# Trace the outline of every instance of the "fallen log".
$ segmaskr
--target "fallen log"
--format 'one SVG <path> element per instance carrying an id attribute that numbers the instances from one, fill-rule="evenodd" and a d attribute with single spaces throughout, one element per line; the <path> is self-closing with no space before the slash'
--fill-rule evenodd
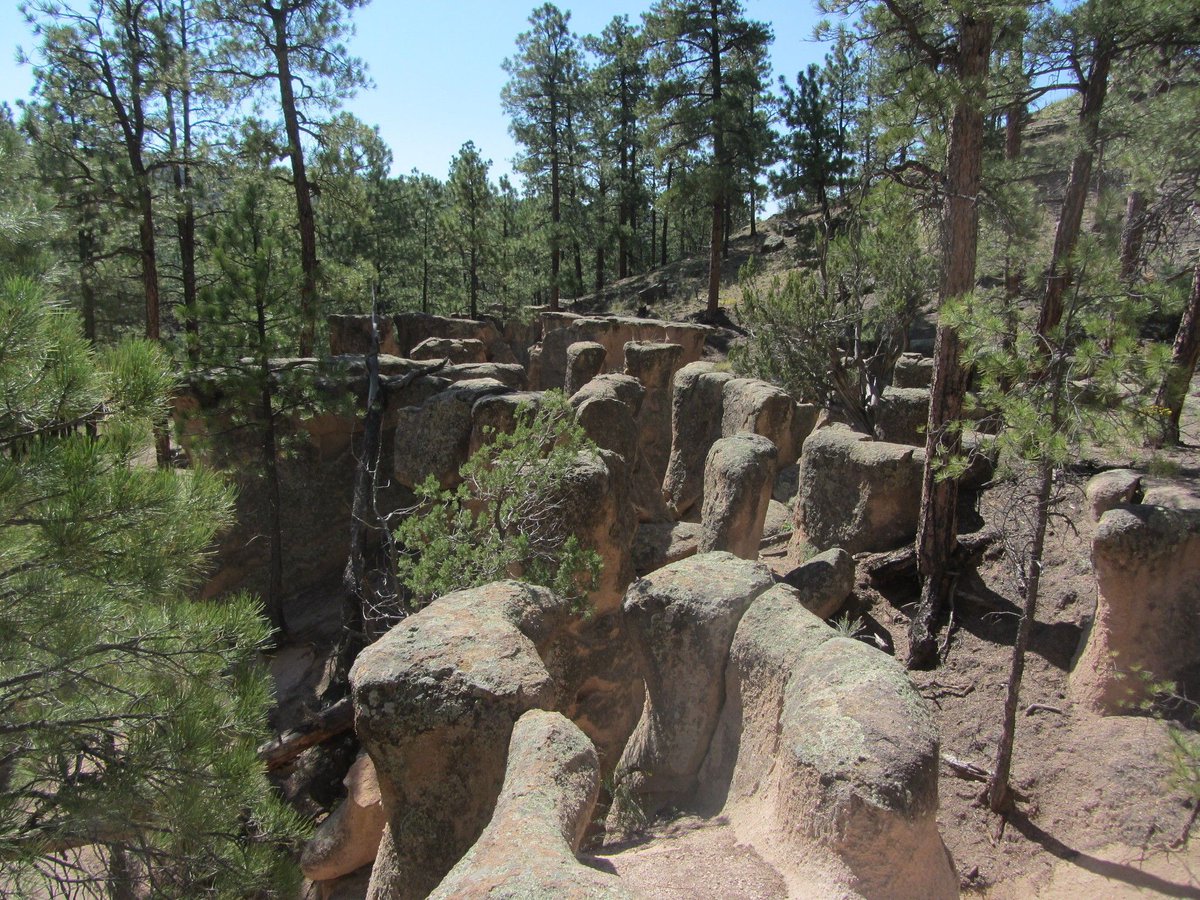
<path id="1" fill-rule="evenodd" d="M 915 545 L 909 545 L 893 551 L 866 555 L 858 560 L 859 570 L 867 575 L 875 585 L 892 583 L 903 578 L 917 578 L 917 566 Z M 959 535 L 951 559 L 952 568 L 959 571 L 977 565 L 985 552 L 1000 539 L 1000 533 L 991 527 L 979 531 Z"/>
<path id="2" fill-rule="evenodd" d="M 312 716 L 309 721 L 298 727 L 290 730 L 263 744 L 257 748 L 257 756 L 265 761 L 269 771 L 282 768 L 307 749 L 348 731 L 353 728 L 353 706 L 350 698 L 346 697 L 329 707 Z"/>

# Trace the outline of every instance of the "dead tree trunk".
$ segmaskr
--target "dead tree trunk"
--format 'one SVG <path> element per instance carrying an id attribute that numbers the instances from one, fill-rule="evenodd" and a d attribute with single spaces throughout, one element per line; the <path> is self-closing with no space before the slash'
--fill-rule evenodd
<path id="1" fill-rule="evenodd" d="M 1183 404 L 1200 355 L 1200 258 L 1194 268 L 1191 290 L 1173 345 L 1171 366 L 1158 391 L 1154 405 L 1165 412 L 1161 436 L 1155 441 L 1156 446 L 1179 443 L 1180 434 L 1179 429 Z"/>

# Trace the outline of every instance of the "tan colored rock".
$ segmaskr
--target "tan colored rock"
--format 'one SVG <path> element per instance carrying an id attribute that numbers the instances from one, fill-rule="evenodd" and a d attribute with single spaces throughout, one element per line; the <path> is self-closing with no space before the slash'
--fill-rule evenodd
<path id="1" fill-rule="evenodd" d="M 401 356 L 407 354 L 428 338 L 436 338 L 479 341 L 486 349 L 486 361 L 504 364 L 516 364 L 517 360 L 512 350 L 494 325 L 488 321 L 436 316 L 418 312 L 404 312 L 393 317 L 395 338 Z"/>
<path id="2" fill-rule="evenodd" d="M 1084 489 L 1091 521 L 1096 524 L 1105 512 L 1120 505 L 1136 502 L 1141 492 L 1142 477 L 1139 473 L 1128 469 L 1113 469 L 1099 474 L 1090 479 Z"/>
<path id="3" fill-rule="evenodd" d="M 703 499 L 704 466 L 709 448 L 722 434 L 723 398 L 724 385 L 734 377 L 728 373 L 718 372 L 713 363 L 698 362 L 685 365 L 676 373 L 673 385 L 672 416 L 672 446 L 663 488 L 664 493 L 677 518 L 681 518 Z"/>
<path id="4" fill-rule="evenodd" d="M 576 393 L 581 387 L 603 371 L 607 354 L 606 348 L 601 344 L 591 341 L 579 341 L 568 345 L 564 393 L 569 397 Z"/>
<path id="5" fill-rule="evenodd" d="M 540 656 L 568 622 L 568 605 L 545 589 L 515 582 L 503 582 L 446 595 L 407 619 L 360 653 L 350 673 L 357 733 L 375 765 L 388 822 L 373 872 L 369 896 L 377 900 L 425 897 L 479 837 L 491 815 L 504 775 L 506 750 L 514 722 L 530 709 L 554 709 L 561 703 L 560 690 Z"/>
<path id="6" fill-rule="evenodd" d="M 325 881 L 348 875 L 375 859 L 385 822 L 378 782 L 373 764 L 366 753 L 361 753 L 342 782 L 347 789 L 347 797 L 321 824 L 305 846 L 301 859 L 301 867 L 305 877 L 313 881 Z"/>
<path id="7" fill-rule="evenodd" d="M 511 434 L 516 428 L 519 413 L 534 416 L 541 405 L 544 395 L 540 392 L 515 391 L 507 393 L 488 394 L 475 401 L 472 407 L 468 457 L 473 455 L 482 447 L 492 442 L 497 434 Z"/>
<path id="8" fill-rule="evenodd" d="M 701 554 L 723 549 L 747 560 L 757 560 L 773 482 L 777 450 L 773 443 L 762 435 L 743 432 L 714 442 L 706 460 L 701 536 L 698 550 Z"/>
<path id="9" fill-rule="evenodd" d="M 525 370 L 520 365 L 491 362 L 484 363 L 467 363 L 449 366 L 437 373 L 452 382 L 485 379 L 492 379 L 500 382 L 513 390 L 525 390 L 527 382 Z"/>
<path id="10" fill-rule="evenodd" d="M 774 582 L 768 569 L 726 553 L 712 553 L 692 557 L 658 570 L 632 584 L 622 604 L 645 679 L 647 698 L 643 713 L 617 765 L 617 775 L 633 800 L 651 816 L 666 806 L 688 800 L 696 790 L 698 774 L 721 709 L 723 686 L 715 673 L 723 672 L 731 638 L 745 609 Z M 609 821 L 622 821 L 624 800 L 619 796 Z"/>
<path id="11" fill-rule="evenodd" d="M 947 898 L 957 896 L 957 880 L 937 829 L 938 747 L 936 727 L 927 705 L 895 660 L 859 642 L 843 638 L 802 607 L 795 590 L 780 584 L 759 597 L 740 620 L 725 666 L 725 704 L 701 773 L 703 807 L 729 819 L 739 831 L 755 837 L 755 847 L 789 879 L 789 893 L 894 898 Z M 818 890 L 806 877 L 805 867 L 827 884 Z"/>
<path id="12" fill-rule="evenodd" d="M 1126 712 L 1146 695 L 1147 685 L 1134 673 L 1140 670 L 1156 681 L 1194 681 L 1197 660 L 1200 656 L 1200 619 L 1195 612 L 1200 604 L 1200 510 L 1175 510 L 1149 505 L 1125 505 L 1108 510 L 1101 518 L 1092 541 L 1092 560 L 1097 581 L 1097 609 L 1070 677 L 1071 692 L 1078 702 L 1106 715 Z"/>
<path id="13" fill-rule="evenodd" d="M 330 351 L 330 356 L 338 356 L 344 354 L 362 354 L 369 353 L 371 348 L 371 315 L 330 315 L 328 319 Z M 381 317 L 378 323 L 380 335 L 380 353 L 399 356 L 404 354 L 395 339 L 394 324 L 391 318 Z"/>
<path id="14" fill-rule="evenodd" d="M 427 360 L 446 359 L 453 364 L 484 363 L 488 361 L 485 345 L 480 341 L 475 339 L 438 338 L 430 337 L 416 345 L 409 353 L 410 358 L 416 360 Z"/>
<path id="15" fill-rule="evenodd" d="M 857 567 L 852 556 L 840 548 L 834 548 L 816 556 L 790 571 L 783 579 L 784 583 L 796 590 L 799 602 L 810 612 L 822 620 L 827 620 L 838 611 L 854 588 Z"/>
<path id="16" fill-rule="evenodd" d="M 756 379 L 736 378 L 726 382 L 723 387 L 721 435 L 728 438 L 741 432 L 749 432 L 764 436 L 776 446 L 780 465 L 787 465 L 799 458 L 800 446 L 794 445 L 793 420 L 796 409 L 795 401 L 779 387 Z"/>
<path id="17" fill-rule="evenodd" d="M 661 485 L 669 461 L 671 445 L 671 413 L 673 376 L 681 366 L 683 348 L 679 344 L 642 342 L 628 342 L 624 348 L 625 374 L 636 377 L 645 389 L 646 393 L 638 419 L 640 435 L 639 442 L 657 482 Z"/>
<path id="18" fill-rule="evenodd" d="M 803 445 L 792 547 L 800 557 L 806 543 L 819 551 L 839 546 L 849 553 L 891 550 L 915 537 L 919 508 L 924 451 L 910 446 L 879 442 L 839 424 L 814 431 Z"/>
<path id="19" fill-rule="evenodd" d="M 804 440 L 817 428 L 822 416 L 826 412 L 823 407 L 816 404 L 797 402 L 794 407 L 792 419 L 792 435 L 791 448 L 787 459 L 781 455 L 780 466 L 795 464 L 799 458 Z"/>
<path id="20" fill-rule="evenodd" d="M 558 713 L 533 710 L 524 714 L 513 728 L 504 783 L 492 817 L 483 834 L 432 893 L 431 899 L 498 897 L 593 898 L 624 898 L 629 896 L 616 877 L 579 863 L 575 855 L 589 823 L 598 792 L 600 776 L 596 750 L 580 729 Z"/>
<path id="21" fill-rule="evenodd" d="M 783 503 L 771 499 L 768 505 L 763 527 L 763 533 L 761 545 L 764 548 L 778 544 L 785 543 L 789 540 L 793 526 L 793 511 Z"/>

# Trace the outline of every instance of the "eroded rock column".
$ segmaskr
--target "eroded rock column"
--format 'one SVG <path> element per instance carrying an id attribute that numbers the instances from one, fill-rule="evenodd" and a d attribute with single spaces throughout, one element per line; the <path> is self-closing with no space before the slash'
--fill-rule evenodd
<path id="1" fill-rule="evenodd" d="M 744 559 L 757 560 L 775 473 L 777 448 L 770 440 L 760 435 L 743 432 L 717 441 L 712 445 L 706 461 L 701 534 L 698 553 L 725 550 Z"/>

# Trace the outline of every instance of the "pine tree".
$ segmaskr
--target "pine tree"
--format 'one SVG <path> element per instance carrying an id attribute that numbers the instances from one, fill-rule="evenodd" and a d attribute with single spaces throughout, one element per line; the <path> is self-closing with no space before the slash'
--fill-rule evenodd
<path id="1" fill-rule="evenodd" d="M 482 274 L 489 268 L 494 249 L 492 220 L 495 203 L 494 189 L 488 180 L 489 160 L 483 160 L 473 142 L 467 141 L 451 161 L 447 184 L 450 201 L 447 233 L 452 246 L 456 249 L 462 264 L 462 274 L 468 302 L 468 313 L 473 320 L 478 317 Z"/>

